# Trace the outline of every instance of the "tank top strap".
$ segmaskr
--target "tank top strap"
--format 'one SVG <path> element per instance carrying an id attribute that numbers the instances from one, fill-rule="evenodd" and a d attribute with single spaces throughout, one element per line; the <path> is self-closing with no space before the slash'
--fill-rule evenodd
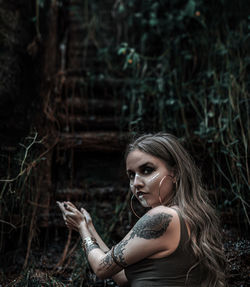
<path id="1" fill-rule="evenodd" d="M 183 246 L 189 241 L 189 237 L 187 227 L 185 221 L 178 208 L 172 207 L 177 213 L 180 221 L 180 239 L 179 246 Z"/>

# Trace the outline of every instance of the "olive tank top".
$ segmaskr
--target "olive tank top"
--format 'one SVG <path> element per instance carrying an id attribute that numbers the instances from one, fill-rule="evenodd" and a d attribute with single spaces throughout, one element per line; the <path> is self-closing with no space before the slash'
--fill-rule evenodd
<path id="1" fill-rule="evenodd" d="M 175 251 L 166 257 L 154 259 L 146 258 L 134 264 L 130 265 L 125 268 L 125 273 L 131 287 L 152 287 L 150 286 L 159 287 L 179 287 L 183 286 L 196 287 L 201 286 L 202 274 L 200 265 L 196 265 L 196 267 L 192 268 L 195 265 L 196 261 L 194 254 L 191 248 L 187 228 L 185 222 L 178 209 L 175 209 L 178 214 L 180 222 L 180 238 L 178 246 Z"/>

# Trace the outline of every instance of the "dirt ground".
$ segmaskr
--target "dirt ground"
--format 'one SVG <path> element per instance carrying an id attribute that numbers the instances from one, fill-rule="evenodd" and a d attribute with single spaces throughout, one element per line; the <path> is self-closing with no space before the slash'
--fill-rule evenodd
<path id="1" fill-rule="evenodd" d="M 25 250 L 16 250 L 15 259 L 15 263 L 8 267 L 5 273 L 0 277 L 0 287 L 7 286 L 94 286 L 117 286 L 112 280 L 99 280 L 91 271 L 80 247 L 80 241 L 77 234 L 73 234 L 67 255 L 62 263 L 62 256 L 67 238 L 67 233 L 62 233 L 52 238 L 46 246 L 42 246 L 35 248 L 32 252 L 30 259 L 31 264 L 27 270 L 20 272 L 24 260 Z M 230 287 L 245 287 L 250 286 L 250 240 L 238 237 L 236 229 L 223 229 L 223 236 L 225 252 L 227 257 L 228 262 L 227 279 Z M 14 255 L 9 253 L 6 258 Z M 58 264 L 61 260 L 62 264 Z"/>

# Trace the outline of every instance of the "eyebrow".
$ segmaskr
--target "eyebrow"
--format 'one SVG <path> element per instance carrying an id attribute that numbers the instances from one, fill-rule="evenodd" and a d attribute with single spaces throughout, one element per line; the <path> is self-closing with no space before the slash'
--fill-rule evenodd
<path id="1" fill-rule="evenodd" d="M 146 167 L 148 165 L 152 165 L 154 168 L 154 164 L 151 162 L 147 162 L 143 164 L 138 167 L 140 169 Z M 130 168 L 129 170 L 128 168 L 127 172 L 131 172 Z"/>

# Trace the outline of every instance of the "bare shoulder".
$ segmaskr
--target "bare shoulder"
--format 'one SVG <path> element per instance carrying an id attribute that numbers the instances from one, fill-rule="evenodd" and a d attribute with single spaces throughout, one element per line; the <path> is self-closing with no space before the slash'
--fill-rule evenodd
<path id="1" fill-rule="evenodd" d="M 159 214 L 165 214 L 171 216 L 172 219 L 178 219 L 179 217 L 177 211 L 173 208 L 168 207 L 164 206 L 160 205 L 162 206 L 158 206 L 151 209 L 147 212 L 148 215 L 153 216 Z"/>
<path id="2" fill-rule="evenodd" d="M 149 210 L 147 213 L 153 215 L 153 214 L 162 213 L 171 214 L 173 216 L 177 216 L 178 218 L 178 215 L 177 211 L 173 208 L 172 208 L 165 206 L 162 205 L 155 207 Z"/>

